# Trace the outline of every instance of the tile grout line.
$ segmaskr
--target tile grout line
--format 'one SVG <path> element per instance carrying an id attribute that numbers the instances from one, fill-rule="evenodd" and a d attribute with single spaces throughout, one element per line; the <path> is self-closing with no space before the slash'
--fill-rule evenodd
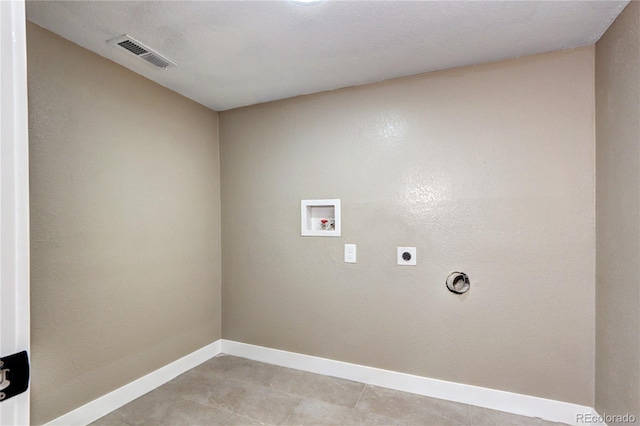
<path id="1" fill-rule="evenodd" d="M 360 400 L 368 385 L 365 383 L 356 402 L 353 407 L 346 406 L 325 401 L 315 398 L 303 395 L 287 392 L 273 388 L 269 385 L 265 385 L 236 379 L 231 377 L 224 377 L 224 380 L 230 380 L 242 383 L 265 388 L 270 391 L 294 397 L 301 398 L 300 402 L 291 410 L 282 422 L 278 423 L 278 425 L 283 425 L 292 415 L 299 406 L 306 400 L 314 400 L 339 407 L 343 407 L 349 409 L 353 409 L 364 414 L 365 412 L 357 409 L 356 406 Z M 241 414 L 231 410 L 225 409 L 217 405 L 211 408 L 216 408 L 226 412 L 232 414 L 255 421 L 262 423 L 269 424 L 269 423 L 259 419 Z M 377 416 L 388 419 L 391 423 L 395 421 L 399 421 L 400 419 L 379 414 L 374 414 Z"/>
<path id="2" fill-rule="evenodd" d="M 362 397 L 368 385 L 369 384 L 364 384 L 362 391 L 361 391 L 359 396 L 354 405 L 353 408 L 356 408 Z"/>
<path id="3" fill-rule="evenodd" d="M 279 423 L 279 425 L 283 425 L 291 416 L 296 409 L 301 405 L 304 400 L 304 399 L 305 398 L 301 399 L 299 403 L 294 407 L 284 420 Z"/>
<path id="4" fill-rule="evenodd" d="M 203 406 L 204 407 L 228 413 L 222 420 L 226 419 L 231 414 L 254 420 L 254 419 L 241 415 L 220 405 L 216 403 L 209 403 L 207 398 L 207 403 L 198 401 L 193 399 L 182 397 L 184 396 L 179 396 L 182 400 L 192 402 Z M 204 391 L 199 393 L 198 395 L 201 395 L 205 393 L 209 393 L 211 389 L 215 387 L 221 383 L 225 380 L 224 376 L 222 379 L 211 385 Z"/>
<path id="5" fill-rule="evenodd" d="M 225 380 L 230 380 L 245 384 L 256 386 L 268 389 L 270 391 L 293 397 L 304 399 L 310 399 L 337 406 L 348 408 L 355 408 L 361 397 L 365 389 L 368 385 L 361 382 L 350 381 L 356 383 L 360 383 L 364 385 L 363 389 L 360 394 L 356 402 L 353 406 L 349 405 L 345 405 L 333 402 L 320 399 L 315 397 L 297 393 L 293 393 L 282 390 L 271 386 L 271 380 L 266 384 L 259 383 L 224 375 L 222 380 L 216 383 L 217 384 Z"/>
<path id="6" fill-rule="evenodd" d="M 244 380 L 228 376 L 224 374 L 218 377 L 224 377 L 217 384 L 225 380 L 231 380 L 240 383 L 249 384 L 249 385 L 261 387 L 270 391 L 293 397 L 300 398 L 300 400 L 296 406 L 292 408 L 291 412 L 287 416 L 279 425 L 284 424 L 291 416 L 294 412 L 304 401 L 309 399 L 341 407 L 356 409 L 356 406 L 364 393 L 368 385 L 361 382 L 349 381 L 351 382 L 364 384 L 356 401 L 353 406 L 338 404 L 301 394 L 284 391 L 271 386 L 273 379 L 277 376 L 279 372 L 275 372 L 266 383 L 258 383 L 246 380 Z M 225 411 L 250 419 L 262 422 L 261 420 L 251 418 L 232 411 L 224 410 Z M 288 367 L 280 367 L 284 369 Z M 394 419 L 390 418 L 388 419 L 392 420 Z"/>
<path id="7" fill-rule="evenodd" d="M 232 415 L 236 416 L 263 424 L 270 424 L 263 421 L 234 411 L 226 408 L 223 406 L 216 403 L 210 404 L 203 403 L 195 400 L 180 397 L 181 399 L 201 405 L 204 407 L 209 408 L 220 411 L 226 412 L 228 414 L 221 420 L 223 420 Z M 207 391 L 218 384 L 225 380 L 226 378 L 209 387 Z"/>
<path id="8" fill-rule="evenodd" d="M 298 394 L 292 393 L 280 390 L 272 387 L 268 384 L 262 384 L 254 382 L 244 380 L 240 380 L 232 377 L 225 377 L 225 380 L 230 380 L 238 382 L 238 383 L 247 384 L 264 388 L 276 393 L 279 393 L 287 396 L 296 397 L 303 399 L 317 399 Z"/>
<path id="9" fill-rule="evenodd" d="M 257 422 L 261 424 L 268 425 L 269 425 L 269 423 L 262 420 L 253 418 L 245 415 L 234 412 L 230 412 L 230 415 L 234 415 L 239 417 L 245 419 Z"/>
<path id="10" fill-rule="evenodd" d="M 270 386 L 271 380 L 278 374 L 276 373 L 268 380 L 267 384 L 263 384 L 239 379 L 225 375 L 221 375 L 222 379 L 208 388 L 208 390 L 226 380 L 234 381 L 238 383 L 251 385 L 263 388 L 271 392 L 279 393 L 286 396 L 300 398 L 300 401 L 293 407 L 291 411 L 283 421 L 277 424 L 279 425 L 283 424 L 291 415 L 294 411 L 302 402 L 306 397 L 298 394 L 294 394 L 276 389 Z M 255 418 L 227 409 L 223 408 L 217 404 L 214 406 L 209 405 L 209 407 L 215 408 L 253 421 L 256 421 L 262 424 L 270 424 L 270 423 L 260 419 Z"/>
<path id="11" fill-rule="evenodd" d="M 257 422 L 261 424 L 269 424 L 268 422 L 239 413 L 236 412 L 216 403 L 204 403 L 191 399 L 180 396 L 177 398 L 179 398 L 185 401 L 189 401 L 203 406 L 209 408 L 225 412 L 228 414 L 223 419 L 223 420 L 227 418 L 232 415 L 240 417 L 249 420 Z M 210 392 L 212 388 L 216 387 L 226 380 L 233 380 L 242 383 L 250 384 L 258 386 L 262 386 L 255 383 L 236 380 L 232 378 L 222 374 L 218 375 L 219 374 L 215 373 L 215 377 L 219 379 L 207 387 L 205 391 L 201 392 L 201 394 Z M 165 384 L 164 386 L 171 383 L 171 381 Z M 187 374 L 187 372 L 182 374 Z"/>
<path id="12" fill-rule="evenodd" d="M 247 379 L 241 379 L 230 376 L 223 373 L 221 376 L 225 379 L 233 380 L 242 383 L 263 387 L 276 392 L 291 396 L 298 397 L 304 399 L 311 399 L 338 406 L 349 408 L 355 408 L 365 391 L 368 384 L 358 381 L 329 376 L 288 367 L 278 366 L 274 366 L 286 370 L 291 370 L 330 378 L 348 382 L 362 384 L 363 387 L 356 401 L 353 405 L 346 405 L 321 399 L 315 397 L 297 393 L 293 393 L 276 388 L 271 386 L 272 380 L 280 373 L 278 372 L 274 373 L 265 384 L 251 381 Z M 229 357 L 242 359 L 251 361 L 255 363 L 271 366 L 275 365 L 264 362 L 252 360 L 233 355 L 222 354 L 215 357 Z"/>

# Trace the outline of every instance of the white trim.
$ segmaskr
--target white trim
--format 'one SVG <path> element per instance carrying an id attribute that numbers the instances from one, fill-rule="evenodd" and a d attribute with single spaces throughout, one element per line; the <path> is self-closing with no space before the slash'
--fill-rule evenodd
<path id="1" fill-rule="evenodd" d="M 582 413 L 591 413 L 597 417 L 597 412 L 591 407 L 475 386 L 434 379 L 306 355 L 221 339 L 103 396 L 47 423 L 47 426 L 62 425 L 86 425 L 166 383 L 179 375 L 222 353 L 294 369 L 341 378 L 441 399 L 473 405 L 529 417 L 538 417 L 545 420 L 570 424 L 585 424 L 576 422 L 576 415 Z"/>
<path id="2" fill-rule="evenodd" d="M 529 417 L 537 417 L 550 421 L 576 424 L 576 413 L 593 413 L 593 408 L 575 404 L 475 386 L 445 381 L 327 359 L 226 340 L 222 340 L 222 353 L 281 366 L 365 383 L 408 392 L 492 409 Z"/>
<path id="3" fill-rule="evenodd" d="M 65 426 L 78 425 L 86 425 L 117 409 L 143 395 L 172 380 L 179 375 L 197 366 L 221 353 L 221 340 L 218 340 L 134 381 L 47 423 L 52 426 L 57 425 Z"/>
<path id="4" fill-rule="evenodd" d="M 25 5 L 24 0 L 4 1 L 0 0 L 0 195 L 0 243 L 0 355 L 4 356 L 23 351 L 29 351 L 30 333 L 29 287 L 29 179 L 27 83 Z M 28 389 L 23 393 L 1 403 L 0 408 L 0 424 L 29 425 L 29 413 L 30 393 Z"/>

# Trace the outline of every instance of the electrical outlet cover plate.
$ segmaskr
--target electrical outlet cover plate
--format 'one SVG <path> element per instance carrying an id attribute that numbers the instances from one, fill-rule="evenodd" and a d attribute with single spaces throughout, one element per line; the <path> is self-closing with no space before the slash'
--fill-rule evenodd
<path id="1" fill-rule="evenodd" d="M 356 263 L 356 245 L 354 244 L 345 244 L 344 247 L 344 262 L 347 263 Z"/>
<path id="2" fill-rule="evenodd" d="M 417 260 L 416 247 L 397 247 L 397 264 L 404 266 L 414 266 L 417 264 Z M 409 253 L 410 259 L 406 260 L 402 257 L 404 253 Z"/>

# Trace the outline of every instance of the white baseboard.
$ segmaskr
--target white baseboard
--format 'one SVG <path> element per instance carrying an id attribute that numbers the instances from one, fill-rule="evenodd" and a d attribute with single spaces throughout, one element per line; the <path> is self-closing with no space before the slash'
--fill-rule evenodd
<path id="1" fill-rule="evenodd" d="M 50 426 L 59 426 L 86 425 L 94 421 L 168 382 L 183 373 L 197 366 L 221 353 L 221 340 L 218 340 L 136 380 L 53 420 L 45 425 Z"/>
<path id="2" fill-rule="evenodd" d="M 599 417 L 593 408 L 575 404 L 497 390 L 418 376 L 285 351 L 221 339 L 167 365 L 151 373 L 51 421 L 46 425 L 55 426 L 86 425 L 166 383 L 181 374 L 222 353 L 299 370 L 341 378 L 412 393 L 506 412 L 531 417 L 538 417 L 545 420 L 570 424 L 585 424 L 577 422 L 577 414 L 589 414 Z"/>
<path id="3" fill-rule="evenodd" d="M 222 340 L 222 353 L 286 367 L 360 382 L 436 398 L 468 404 L 530 417 L 538 417 L 545 420 L 570 424 L 576 424 L 576 414 L 594 413 L 593 408 L 575 404 L 475 386 L 434 379 L 338 361 L 279 350 L 226 340 Z"/>

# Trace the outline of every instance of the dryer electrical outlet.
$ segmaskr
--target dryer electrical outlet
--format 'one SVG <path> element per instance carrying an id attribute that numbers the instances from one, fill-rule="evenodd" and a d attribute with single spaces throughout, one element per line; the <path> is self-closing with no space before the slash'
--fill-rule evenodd
<path id="1" fill-rule="evenodd" d="M 403 266 L 415 266 L 417 263 L 417 258 L 416 247 L 397 247 L 397 264 Z"/>

